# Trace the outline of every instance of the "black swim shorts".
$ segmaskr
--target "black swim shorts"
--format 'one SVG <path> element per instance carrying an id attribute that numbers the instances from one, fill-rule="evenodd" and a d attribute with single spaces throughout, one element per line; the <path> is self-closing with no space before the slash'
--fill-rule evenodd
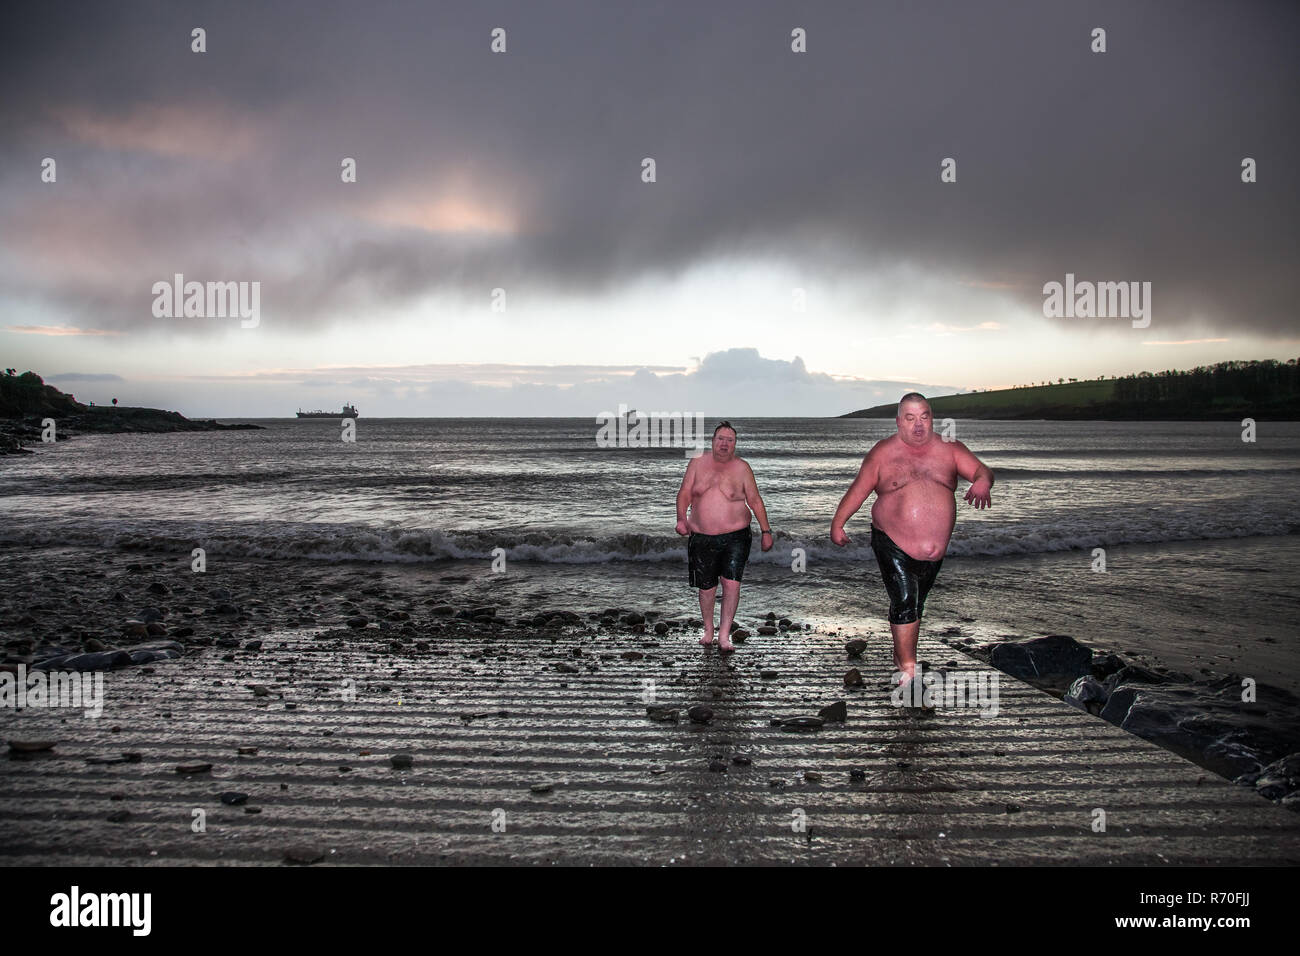
<path id="1" fill-rule="evenodd" d="M 879 563 L 881 574 L 890 599 L 889 623 L 904 624 L 918 621 L 922 616 L 926 598 L 944 560 L 928 561 L 913 559 L 879 528 L 872 525 L 871 545 Z"/>
<path id="2" fill-rule="evenodd" d="M 689 579 L 692 586 L 702 590 L 710 590 L 717 586 L 719 577 L 741 582 L 752 544 L 752 533 L 749 525 L 735 531 L 716 535 L 691 533 L 688 540 Z"/>

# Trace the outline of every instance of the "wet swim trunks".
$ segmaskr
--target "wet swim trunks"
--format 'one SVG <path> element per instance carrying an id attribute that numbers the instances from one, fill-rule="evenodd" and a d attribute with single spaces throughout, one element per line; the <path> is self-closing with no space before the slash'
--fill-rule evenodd
<path id="1" fill-rule="evenodd" d="M 752 545 L 752 533 L 750 525 L 735 531 L 717 535 L 691 533 L 688 540 L 689 583 L 701 590 L 708 590 L 717 587 L 719 576 L 740 582 Z"/>
<path id="2" fill-rule="evenodd" d="M 927 561 L 914 559 L 903 550 L 878 527 L 872 526 L 871 545 L 879 563 L 881 574 L 890 599 L 889 623 L 894 624 L 904 624 L 918 621 L 923 613 L 926 597 L 936 578 L 943 560 Z"/>

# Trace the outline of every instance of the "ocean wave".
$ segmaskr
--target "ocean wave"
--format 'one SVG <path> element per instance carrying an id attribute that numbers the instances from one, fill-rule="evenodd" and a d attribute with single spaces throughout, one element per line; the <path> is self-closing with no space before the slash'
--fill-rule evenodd
<path id="1" fill-rule="evenodd" d="M 296 523 L 237 524 L 220 527 L 173 522 L 164 527 L 113 522 L 90 523 L 82 518 L 34 523 L 12 522 L 0 532 L 0 543 L 136 551 L 188 553 L 202 547 L 209 558 L 220 556 L 336 562 L 423 563 L 450 560 L 491 560 L 499 547 L 509 561 L 569 564 L 684 561 L 685 539 L 674 534 L 616 533 L 598 536 L 576 532 L 499 530 L 455 531 Z M 1300 524 L 1262 516 L 1254 520 L 1239 518 L 1219 525 L 1197 521 L 1185 527 L 1135 526 L 1093 529 L 1016 526 L 958 527 L 945 556 L 977 559 L 1039 554 L 1134 544 L 1300 534 Z M 756 535 L 750 562 L 790 564 L 798 547 L 808 564 L 874 561 L 866 526 L 857 531 L 850 528 L 850 546 L 838 549 L 824 536 L 800 536 L 778 530 L 773 551 L 761 553 Z"/>

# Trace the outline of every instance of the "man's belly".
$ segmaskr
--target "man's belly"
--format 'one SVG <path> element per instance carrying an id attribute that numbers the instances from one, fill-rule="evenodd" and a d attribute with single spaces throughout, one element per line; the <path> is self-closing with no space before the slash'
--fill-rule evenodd
<path id="1" fill-rule="evenodd" d="M 953 490 L 937 482 L 921 479 L 910 483 L 897 490 L 876 497 L 871 514 L 873 525 L 879 527 L 910 556 L 919 560 L 938 560 L 943 558 L 955 523 L 956 509 Z"/>
<path id="2" fill-rule="evenodd" d="M 736 501 L 727 498 L 719 492 L 711 491 L 702 495 L 692 504 L 688 524 L 691 530 L 706 534 L 722 534 L 749 526 L 751 522 L 751 512 L 744 500 Z"/>

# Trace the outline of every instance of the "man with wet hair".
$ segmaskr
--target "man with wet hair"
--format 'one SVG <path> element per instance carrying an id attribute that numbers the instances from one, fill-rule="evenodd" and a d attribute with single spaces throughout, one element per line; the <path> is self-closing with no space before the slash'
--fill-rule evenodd
<path id="1" fill-rule="evenodd" d="M 978 509 L 990 507 L 993 473 L 960 441 L 947 442 L 934 434 L 931 409 L 925 397 L 912 391 L 901 398 L 896 416 L 897 432 L 875 444 L 864 459 L 858 474 L 841 501 L 831 522 L 830 535 L 834 544 L 842 547 L 850 543 L 843 526 L 873 492 L 877 495 L 871 511 L 871 542 L 890 601 L 889 619 L 894 645 L 895 678 L 901 686 L 916 678 L 916 649 L 925 600 L 941 566 L 956 519 L 955 493 L 958 475 L 971 483 L 964 499 Z M 924 699 L 919 694 L 909 699 Z"/>
<path id="2" fill-rule="evenodd" d="M 692 457 L 677 495 L 677 533 L 688 537 L 689 581 L 697 590 L 705 632 L 699 643 L 707 647 L 713 643 L 716 588 L 721 580 L 723 599 L 717 633 L 720 653 L 730 653 L 735 649 L 731 641 L 731 628 L 739 602 L 740 584 L 752 544 L 751 513 L 758 518 L 763 552 L 772 549 L 773 539 L 766 511 L 748 463 L 735 455 L 736 429 L 725 420 L 714 429 L 711 452 Z"/>

